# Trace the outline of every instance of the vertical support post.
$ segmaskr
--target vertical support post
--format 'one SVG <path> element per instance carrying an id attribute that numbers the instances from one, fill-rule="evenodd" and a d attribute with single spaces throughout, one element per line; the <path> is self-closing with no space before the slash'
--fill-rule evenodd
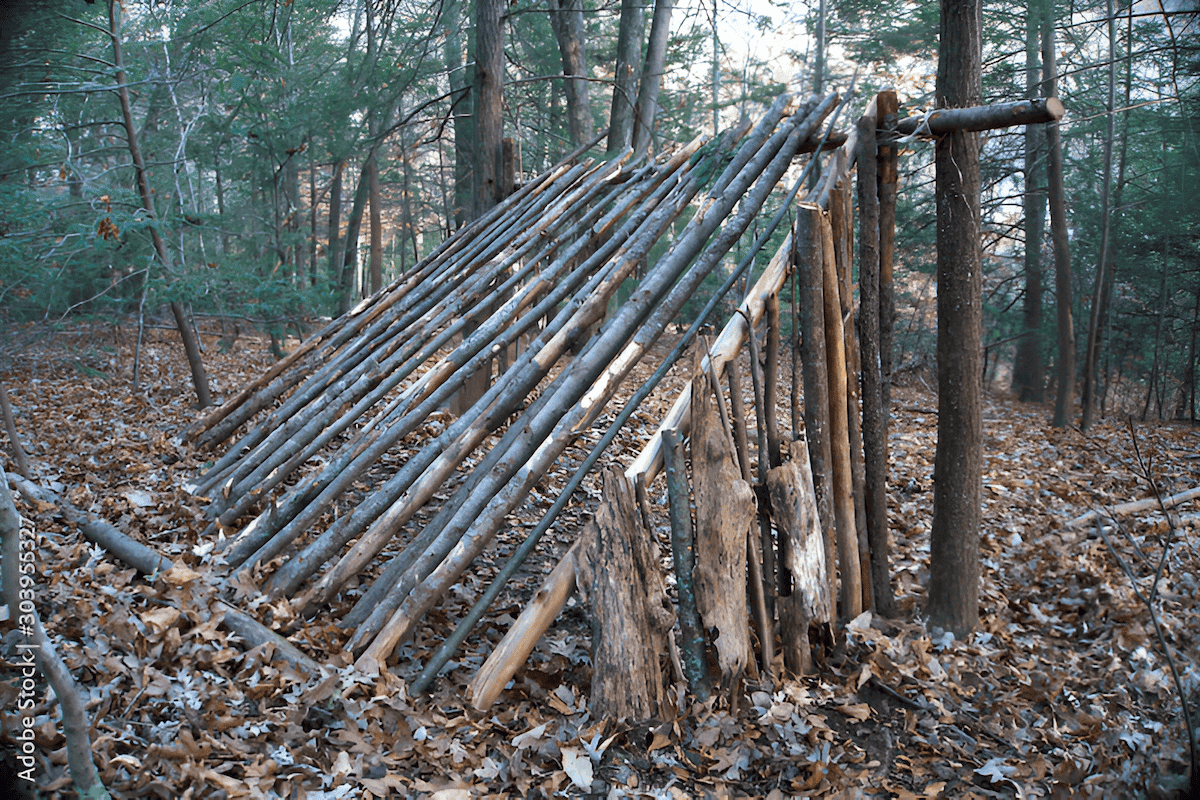
<path id="1" fill-rule="evenodd" d="M 880 264 L 879 245 L 880 235 L 876 146 L 877 117 L 869 113 L 858 122 L 858 168 L 857 191 L 859 211 L 859 281 L 860 303 L 858 317 L 858 331 L 861 348 L 862 430 L 864 461 L 864 495 L 871 584 L 874 610 L 888 617 L 894 613 L 888 561 L 888 526 L 886 486 L 886 444 L 885 411 L 882 400 L 879 335 L 880 324 L 879 269 Z"/>
<path id="2" fill-rule="evenodd" d="M 822 234 L 822 211 L 817 205 L 802 204 L 798 207 L 795 244 L 796 274 L 800 282 L 801 347 L 804 403 L 804 423 L 826 558 L 827 580 L 830 598 L 835 596 L 837 587 L 837 542 L 833 496 L 832 457 L 829 402 L 830 392 L 826 356 L 824 317 L 824 246 Z"/>
<path id="3" fill-rule="evenodd" d="M 828 215 L 821 214 L 820 231 L 822 237 L 825 358 L 828 375 L 829 437 L 831 450 L 832 496 L 837 539 L 838 563 L 841 578 L 840 595 L 840 617 L 852 620 L 862 612 L 862 590 L 852 484 L 852 469 L 848 427 L 846 357 L 833 232 Z"/>

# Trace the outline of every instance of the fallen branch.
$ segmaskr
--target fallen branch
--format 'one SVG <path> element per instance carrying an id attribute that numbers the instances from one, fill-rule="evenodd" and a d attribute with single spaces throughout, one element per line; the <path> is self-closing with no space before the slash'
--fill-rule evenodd
<path id="1" fill-rule="evenodd" d="M 5 386 L 0 381 L 0 414 L 3 418 L 5 428 L 9 438 L 12 453 L 18 473 L 27 478 L 30 474 L 28 460 L 17 431 L 14 417 Z"/>
<path id="2" fill-rule="evenodd" d="M 1067 522 L 1065 526 L 1069 528 L 1080 527 L 1090 523 L 1098 518 L 1115 519 L 1119 517 L 1159 508 L 1160 504 L 1163 509 L 1172 508 L 1200 497 L 1200 487 L 1195 487 L 1164 498 L 1154 497 L 1133 501 L 1102 509 L 1094 509 Z"/>
<path id="3" fill-rule="evenodd" d="M 0 466 L 0 537 L 3 549 L 3 589 L 10 616 L 17 620 L 28 641 L 18 645 L 18 661 L 31 666 L 35 663 L 50 684 L 61 710 L 69 771 L 80 797 L 97 800 L 110 797 L 100 778 L 93 761 L 88 722 L 77 684 L 46 633 L 32 602 L 22 596 L 21 577 L 26 575 L 21 559 L 20 520 L 8 488 L 4 470 Z M 17 761 L 27 769 L 21 773 L 31 775 L 34 764 L 33 755 L 18 744 Z M 28 727 L 22 731 L 33 734 Z M 33 561 L 27 561 L 28 566 L 33 567 Z"/>
<path id="4" fill-rule="evenodd" d="M 87 540 L 102 547 L 123 563 L 152 578 L 178 568 L 173 562 L 153 549 L 136 541 L 106 521 L 94 519 L 51 491 L 14 475 L 9 475 L 6 480 L 32 503 L 43 505 L 51 505 L 58 509 L 67 521 L 77 526 Z M 217 598 L 213 598 L 212 607 L 203 609 L 202 615 L 221 615 L 224 627 L 242 637 L 251 648 L 266 644 L 273 645 L 278 656 L 294 666 L 313 674 L 322 673 L 322 667 L 283 637 L 244 612 Z"/>

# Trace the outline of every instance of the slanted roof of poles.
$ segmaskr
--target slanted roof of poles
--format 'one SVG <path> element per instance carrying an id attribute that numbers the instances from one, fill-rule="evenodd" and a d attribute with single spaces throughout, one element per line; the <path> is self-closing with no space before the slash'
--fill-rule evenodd
<path id="1" fill-rule="evenodd" d="M 651 379 L 623 408 L 610 408 L 617 389 L 749 227 L 785 176 L 794 178 L 798 154 L 819 147 L 837 95 L 797 102 L 787 95 L 779 97 L 752 129 L 746 122 L 710 141 L 697 140 L 653 161 L 568 159 L 528 182 L 505 201 L 453 235 L 393 283 L 329 324 L 191 428 L 186 437 L 219 455 L 191 489 L 211 499 L 209 535 L 223 535 L 230 580 L 261 575 L 263 592 L 314 614 L 379 558 L 381 571 L 341 623 L 356 630 L 347 646 L 357 656 L 385 660 L 456 581 L 579 434 L 608 413 L 619 427 L 694 335 L 693 327 Z M 790 235 L 745 300 L 711 348 L 713 360 L 737 353 L 770 294 L 779 290 L 789 270 Z M 656 433 L 628 472 L 653 477 L 659 440 Z M 485 392 L 464 389 L 472 375 L 495 365 L 496 375 Z M 849 168 L 853 135 L 828 171 L 827 184 Z M 746 257 L 701 314 L 705 318 L 752 261 Z M 686 423 L 687 397 L 681 397 L 663 425 Z M 385 479 L 362 492 L 366 472 L 382 465 Z M 388 451 L 408 438 L 410 457 L 399 464 Z M 774 223 L 783 219 L 801 181 L 795 181 Z M 652 246 L 669 238 L 670 247 L 647 265 Z M 616 291 L 634 288 L 614 310 Z M 566 501 L 564 496 L 545 513 L 551 518 Z M 445 413 L 458 396 L 461 414 Z M 761 248 L 769 229 L 749 249 Z M 396 536 L 405 546 L 386 549 Z"/>

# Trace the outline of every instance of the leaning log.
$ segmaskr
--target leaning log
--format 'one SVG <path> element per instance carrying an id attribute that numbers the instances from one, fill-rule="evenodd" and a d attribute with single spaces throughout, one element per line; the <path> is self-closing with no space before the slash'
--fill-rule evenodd
<path id="1" fill-rule="evenodd" d="M 921 115 L 908 117 L 896 123 L 896 131 L 905 135 L 917 135 L 934 136 L 952 131 L 980 131 L 1008 127 L 1014 125 L 1047 123 L 1059 120 L 1065 115 L 1065 108 L 1057 97 L 1030 99 L 979 107 L 938 109 Z"/>

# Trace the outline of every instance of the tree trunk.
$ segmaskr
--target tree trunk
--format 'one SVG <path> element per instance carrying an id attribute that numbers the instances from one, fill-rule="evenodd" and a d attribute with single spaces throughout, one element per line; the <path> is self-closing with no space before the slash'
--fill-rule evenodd
<path id="1" fill-rule="evenodd" d="M 981 513 L 982 460 L 982 318 L 980 228 L 980 180 L 978 135 L 964 131 L 952 131 L 939 138 L 936 145 L 937 251 L 937 309 L 938 435 L 934 464 L 935 488 L 930 560 L 929 609 L 931 624 L 963 636 L 979 623 L 979 532 Z M 941 19 L 937 106 L 953 108 L 978 105 L 981 95 L 981 0 L 941 0 Z"/>
<path id="2" fill-rule="evenodd" d="M 1024 257 L 1023 337 L 1018 341 L 1013 370 L 1012 388 L 1022 402 L 1041 402 L 1044 397 L 1044 349 L 1041 332 L 1042 321 L 1043 271 L 1041 252 L 1045 212 L 1045 188 L 1041 178 L 1044 170 L 1045 140 L 1043 128 L 1037 125 L 1026 125 L 1024 141 L 1024 228 L 1025 248 Z M 1040 31 L 1038 6 L 1034 3 L 1026 9 L 1026 96 L 1032 99 L 1039 96 L 1040 64 L 1038 43 Z"/>
<path id="3" fill-rule="evenodd" d="M 655 0 L 654 10 L 646 55 L 637 98 L 634 129 L 632 142 L 635 154 L 640 156 L 648 152 L 653 130 L 653 124 L 657 108 L 657 99 L 665 66 L 665 59 L 670 30 L 669 26 L 674 0 Z"/>
<path id="4" fill-rule="evenodd" d="M 1062 150 L 1058 122 L 1049 122 L 1045 128 L 1047 155 L 1047 189 L 1055 267 L 1057 330 L 1057 380 L 1055 408 L 1052 423 L 1053 427 L 1067 427 L 1071 422 L 1074 404 L 1075 362 L 1072 304 L 1071 268 L 1066 212 L 1066 202 L 1063 178 Z M 1043 74 L 1042 91 L 1049 96 L 1055 95 L 1057 90 L 1057 77 L 1052 15 L 1044 0 L 1041 2 L 1041 27 Z"/>
<path id="5" fill-rule="evenodd" d="M 593 138 L 593 127 L 588 76 L 586 42 L 582 0 L 548 0 L 552 25 L 562 58 L 568 121 L 572 147 L 576 148 L 584 145 Z"/>
<path id="6" fill-rule="evenodd" d="M 334 170 L 330 188 L 328 238 L 329 268 L 329 277 L 336 287 L 341 285 L 341 271 L 343 256 L 341 233 L 341 214 L 343 175 L 346 161 L 339 159 L 334 166 Z"/>
<path id="7" fill-rule="evenodd" d="M 824 79 L 826 56 L 827 0 L 819 0 L 818 7 L 818 15 L 815 27 L 816 31 L 815 40 L 813 44 L 814 52 L 814 63 L 812 79 L 813 92 L 818 95 L 824 92 Z"/>
<path id="8" fill-rule="evenodd" d="M 368 190 L 370 211 L 369 220 L 370 251 L 369 258 L 369 294 L 377 294 L 383 287 L 382 259 L 383 261 L 382 204 L 379 176 L 378 153 L 374 152 L 368 160 Z"/>
<path id="9" fill-rule="evenodd" d="M 477 0 L 476 33 L 476 68 L 474 88 L 475 108 L 475 189 L 473 219 L 478 217 L 502 200 L 501 180 L 503 155 L 502 136 L 503 127 L 502 112 L 504 72 L 504 56 L 502 34 L 502 18 L 505 7 L 505 0 Z"/>
<path id="10" fill-rule="evenodd" d="M 471 67 L 463 67 L 463 32 L 465 21 L 462 10 L 462 0 L 450 0 L 446 8 L 445 56 L 450 87 L 453 93 L 452 116 L 454 137 L 453 218 L 452 228 L 457 229 L 470 221 L 473 206 L 472 195 L 473 176 L 472 157 L 472 143 L 474 139 L 474 106 L 473 81 L 469 72 L 474 69 L 474 52 L 470 54 Z M 474 51 L 474 39 L 469 47 Z"/>
<path id="11" fill-rule="evenodd" d="M 1146 420 L 1150 406 L 1159 378 L 1164 322 L 1168 303 L 1167 286 L 1168 265 L 1169 261 L 1164 254 L 1161 260 L 1159 301 L 1155 327 L 1155 335 L 1153 357 L 1151 373 L 1147 385 L 1147 391 L 1141 415 L 1141 421 Z M 1160 404 L 1160 417 L 1161 415 L 1161 401 Z"/>
<path id="12" fill-rule="evenodd" d="M 622 0 L 615 67 L 615 75 L 610 116 L 610 127 L 607 145 L 608 154 L 619 152 L 632 143 L 638 72 L 641 66 L 642 44 L 644 33 L 644 8 L 640 0 Z"/>
<path id="13" fill-rule="evenodd" d="M 894 291 L 894 257 L 896 206 L 899 179 L 898 168 L 898 147 L 893 144 L 881 143 L 878 149 L 878 194 L 880 207 L 879 234 L 880 241 L 879 284 L 879 343 L 881 386 L 881 404 L 884 426 L 884 457 L 887 464 L 887 432 L 890 410 L 895 312 Z M 878 96 L 877 110 L 880 120 L 893 120 L 898 113 L 899 105 L 896 90 L 884 90 Z"/>
<path id="14" fill-rule="evenodd" d="M 345 314 L 353 305 L 357 287 L 360 283 L 358 246 L 362 220 L 367 204 L 370 184 L 369 173 L 369 166 L 374 154 L 369 152 L 360 174 L 347 223 L 346 235 L 342 252 L 339 287 L 339 314 Z"/>
<path id="15" fill-rule="evenodd" d="M 134 124 L 128 90 L 128 82 L 123 63 L 123 49 L 121 43 L 120 11 L 115 0 L 108 0 L 109 31 L 112 42 L 117 89 L 128 147 L 135 171 L 137 186 L 142 206 L 151 220 L 157 220 L 148 175 L 141 152 L 139 141 Z M 203 409 L 212 404 L 207 378 L 195 333 L 178 302 L 173 300 L 171 307 L 189 364 L 199 407 Z M 171 260 L 157 224 L 150 224 L 149 229 L 155 252 L 167 278 L 171 278 Z"/>
<path id="16" fill-rule="evenodd" d="M 1101 232 L 1086 342 L 1081 398 L 1081 429 L 1085 431 L 1091 426 L 1095 411 L 1095 397 L 1097 380 L 1096 369 L 1104 312 L 1103 308 L 1112 228 L 1110 201 L 1112 186 L 1113 142 L 1115 138 L 1116 70 L 1116 45 L 1115 10 L 1113 0 L 1108 0 L 1107 6 L 1108 24 L 1108 72 L 1106 133 L 1103 145 L 1101 187 Z"/>

